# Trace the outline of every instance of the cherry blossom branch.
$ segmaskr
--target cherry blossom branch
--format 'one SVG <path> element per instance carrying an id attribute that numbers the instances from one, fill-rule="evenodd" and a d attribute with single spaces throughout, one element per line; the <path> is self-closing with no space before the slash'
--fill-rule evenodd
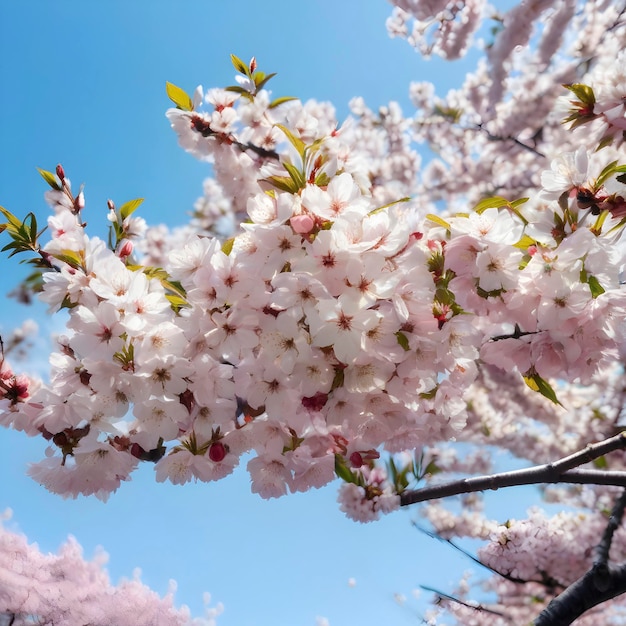
<path id="1" fill-rule="evenodd" d="M 530 582 L 544 584 L 542 581 L 526 580 L 506 574 L 490 566 L 482 561 L 477 557 L 461 547 L 450 539 L 444 537 L 435 532 L 430 531 L 420 526 L 416 522 L 412 522 L 412 526 L 429 537 L 445 543 L 469 559 L 476 564 L 503 578 L 508 581 L 519 584 L 526 584 Z"/>
<path id="2" fill-rule="evenodd" d="M 624 490 L 616 502 L 600 542 L 596 548 L 597 557 L 591 569 L 559 595 L 551 601 L 534 622 L 534 626 L 567 626 L 589 609 L 626 592 L 626 563 L 614 568 L 608 564 L 609 552 L 615 531 L 621 524 L 626 506 L 626 490 Z"/>
<path id="3" fill-rule="evenodd" d="M 626 433 L 624 432 L 603 441 L 589 445 L 580 451 L 551 463 L 518 470 L 462 479 L 443 484 L 407 491 L 401 494 L 401 507 L 428 500 L 487 490 L 495 490 L 505 487 L 533 484 L 562 482 L 566 483 L 626 486 L 626 472 L 595 470 L 573 470 L 584 463 L 590 462 L 612 451 L 626 448 Z"/>
<path id="4" fill-rule="evenodd" d="M 480 613 L 485 613 L 501 617 L 510 622 L 509 618 L 505 614 L 488 608 L 479 604 L 467 602 L 428 586 L 420 585 L 421 589 L 437 594 L 439 596 L 439 600 L 444 599 L 456 603 Z"/>
<path id="5" fill-rule="evenodd" d="M 239 141 L 231 134 L 221 133 L 212 129 L 208 121 L 198 115 L 192 117 L 192 128 L 204 137 L 214 137 L 223 142 L 229 145 L 233 145 L 242 152 L 251 151 L 263 158 L 279 160 L 280 158 L 277 152 L 256 145 L 251 142 L 243 143 Z"/>
<path id="6" fill-rule="evenodd" d="M 524 143 L 520 140 L 512 135 L 502 136 L 493 134 L 486 128 L 482 122 L 478 124 L 474 127 L 467 130 L 483 131 L 490 141 L 499 141 L 503 142 L 510 141 L 524 149 L 542 158 L 546 158 L 546 155 L 530 145 Z"/>

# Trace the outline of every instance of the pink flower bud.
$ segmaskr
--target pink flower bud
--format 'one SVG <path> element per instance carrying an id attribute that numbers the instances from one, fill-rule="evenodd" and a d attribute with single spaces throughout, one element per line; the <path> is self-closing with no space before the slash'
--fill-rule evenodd
<path id="1" fill-rule="evenodd" d="M 306 234 L 310 233 L 313 229 L 315 225 L 314 219 L 307 215 L 299 215 L 293 216 L 290 220 L 290 224 L 294 231 L 299 234 Z"/>
<path id="2" fill-rule="evenodd" d="M 85 205 L 85 201 L 83 192 L 81 191 L 75 199 L 74 202 L 74 210 L 79 211 L 83 209 Z"/>
<path id="3" fill-rule="evenodd" d="M 129 239 L 124 239 L 118 244 L 116 252 L 117 256 L 121 258 L 121 259 L 125 259 L 132 254 L 134 247 L 133 243 Z"/>
<path id="4" fill-rule="evenodd" d="M 62 183 L 65 178 L 65 175 L 64 170 L 61 164 L 56 165 L 56 174 L 58 178 L 59 178 Z"/>

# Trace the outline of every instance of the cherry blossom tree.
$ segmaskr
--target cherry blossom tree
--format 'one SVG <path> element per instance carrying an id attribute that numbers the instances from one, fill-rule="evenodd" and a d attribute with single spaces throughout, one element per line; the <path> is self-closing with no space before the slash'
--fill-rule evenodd
<path id="1" fill-rule="evenodd" d="M 123 581 L 117 586 L 112 586 L 105 569 L 107 554 L 99 552 L 92 561 L 85 561 L 79 544 L 72 538 L 55 554 L 42 554 L 36 544 L 29 544 L 24 536 L 0 527 L 0 625 L 48 624 L 71 626 L 79 624 L 130 626 L 214 626 L 214 617 L 220 613 L 221 606 L 207 610 L 207 619 L 191 619 L 187 608 L 175 609 L 173 605 L 174 582 L 164 599 L 140 582 L 138 571 L 132 579 Z"/>
<path id="2" fill-rule="evenodd" d="M 394 102 L 374 113 L 361 98 L 351 101 L 352 117 L 340 124 L 330 104 L 274 96 L 267 88 L 272 75 L 232 55 L 237 84 L 191 94 L 168 82 L 166 92 L 176 106 L 166 113 L 183 149 L 214 166 L 190 223 L 175 230 L 149 226 L 136 213 L 142 199 L 108 205 L 109 241 L 88 235 L 82 214 L 86 202 L 82 187 L 76 192 L 62 166 L 42 171 L 52 212 L 45 237 L 32 213 L 23 220 L 2 208 L 9 255 L 25 255 L 34 270 L 18 293 L 25 300 L 36 290 L 51 312 L 67 311 L 67 334 L 57 338 L 48 382 L 17 373 L 5 347 L 0 372 L 0 423 L 49 441 L 47 457 L 30 468 L 31 476 L 56 494 L 108 498 L 141 462 L 154 463 L 157 482 L 213 481 L 229 475 L 246 453 L 253 491 L 266 499 L 318 487 L 340 477 L 339 504 L 348 516 L 365 523 L 400 507 L 426 502 L 421 511 L 442 540 L 471 536 L 485 542 L 474 559 L 494 574 L 484 582 L 488 601 L 479 604 L 469 599 L 475 587 L 466 579 L 450 594 L 441 593 L 427 623 L 494 624 L 557 624 L 614 623 L 626 613 L 621 595 L 626 589 L 624 507 L 623 362 L 626 305 L 623 278 L 626 213 L 626 4 L 612 2 L 524 1 L 501 15 L 481 0 L 397 1 L 387 26 L 392 35 L 406 37 L 419 52 L 456 59 L 475 46 L 485 53 L 459 89 L 438 97 L 432 84 L 415 83 L 409 88 L 416 112 L 408 119 Z M 543 488 L 543 498 L 568 508 L 554 516 L 536 507 L 525 520 L 493 521 L 484 513 L 480 492 L 526 484 L 557 485 Z M 524 469 L 496 471 L 496 454 L 503 451 L 526 462 Z M 440 499 L 460 495 L 461 508 L 447 508 Z"/>

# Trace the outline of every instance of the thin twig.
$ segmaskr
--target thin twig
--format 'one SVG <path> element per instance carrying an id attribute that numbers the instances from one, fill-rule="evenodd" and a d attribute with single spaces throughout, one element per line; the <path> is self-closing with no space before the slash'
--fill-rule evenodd
<path id="1" fill-rule="evenodd" d="M 503 136 L 495 135 L 486 128 L 482 122 L 466 130 L 475 130 L 484 132 L 490 141 L 511 141 L 522 148 L 527 150 L 536 155 L 546 159 L 546 155 L 530 145 L 524 143 L 514 136 Z"/>
<path id="2" fill-rule="evenodd" d="M 471 561 L 508 581 L 520 584 L 526 584 L 530 582 L 542 584 L 540 581 L 519 579 L 503 573 L 484 563 L 479 559 L 461 547 L 450 539 L 445 538 L 438 534 L 420 526 L 416 522 L 412 522 L 414 528 L 432 538 L 445 543 L 459 552 Z"/>
<path id="3" fill-rule="evenodd" d="M 506 619 L 510 621 L 506 615 L 500 612 L 488 608 L 482 605 L 469 603 L 433 588 L 424 585 L 420 585 L 421 589 L 437 594 L 439 598 L 454 602 L 463 606 L 479 612 L 489 613 Z"/>

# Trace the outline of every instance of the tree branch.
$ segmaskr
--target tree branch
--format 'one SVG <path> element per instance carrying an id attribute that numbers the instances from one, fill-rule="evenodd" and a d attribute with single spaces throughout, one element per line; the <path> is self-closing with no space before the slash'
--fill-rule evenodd
<path id="1" fill-rule="evenodd" d="M 626 431 L 618 435 L 597 443 L 588 445 L 582 450 L 549 464 L 518 470 L 462 479 L 420 489 L 407 491 L 401 494 L 401 507 L 424 501 L 466 493 L 488 490 L 495 490 L 505 487 L 533 484 L 551 483 L 600 484 L 626 487 L 626 472 L 584 469 L 577 470 L 573 469 L 585 463 L 590 462 L 610 452 L 620 449 L 626 449 Z"/>
<path id="2" fill-rule="evenodd" d="M 581 615 L 589 609 L 626 592 L 626 563 L 614 568 L 608 564 L 608 555 L 615 531 L 621 523 L 626 505 L 626 489 L 614 505 L 610 518 L 601 540 L 596 549 L 597 557 L 591 569 L 571 585 L 562 593 L 551 601 L 534 622 L 534 626 L 568 626 Z"/>
<path id="3" fill-rule="evenodd" d="M 424 585 L 420 585 L 420 589 L 434 593 L 439 596 L 439 600 L 447 600 L 468 608 L 478 612 L 491 614 L 500 617 L 504 618 L 508 621 L 510 621 L 508 617 L 504 614 L 479 604 L 470 603 L 430 587 Z"/>
<path id="4" fill-rule="evenodd" d="M 531 152 L 539 157 L 546 158 L 546 155 L 530 145 L 524 143 L 512 135 L 504 136 L 495 135 L 486 128 L 482 122 L 475 125 L 477 126 L 468 129 L 484 132 L 490 141 L 510 141 L 522 148 Z"/>
<path id="5" fill-rule="evenodd" d="M 615 532 L 620 525 L 622 521 L 626 507 L 626 488 L 614 505 L 612 512 L 601 540 L 596 549 L 596 560 L 593 567 L 607 566 L 609 559 L 609 553 L 613 537 Z"/>
<path id="6" fill-rule="evenodd" d="M 420 526 L 415 522 L 412 522 L 412 526 L 429 537 L 435 539 L 448 545 L 475 563 L 506 580 L 518 584 L 529 584 L 527 583 L 546 584 L 541 581 L 520 579 L 504 573 L 484 563 L 478 558 L 460 546 L 450 539 L 443 537 L 437 533 L 424 528 Z"/>

